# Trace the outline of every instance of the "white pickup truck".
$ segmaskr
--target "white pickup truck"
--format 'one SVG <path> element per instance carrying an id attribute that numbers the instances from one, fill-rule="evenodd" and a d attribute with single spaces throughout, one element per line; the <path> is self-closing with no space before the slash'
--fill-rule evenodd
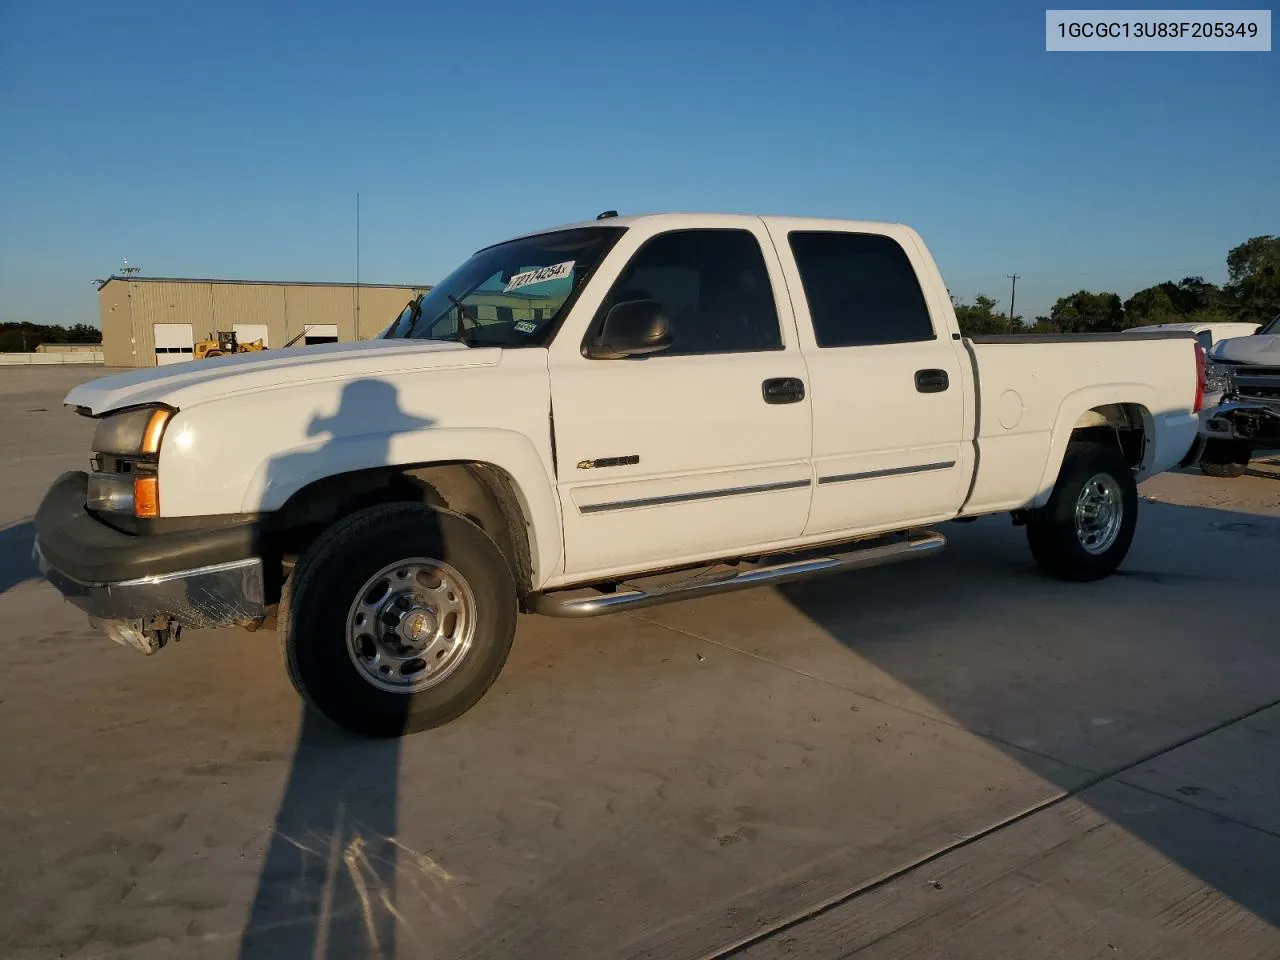
<path id="1" fill-rule="evenodd" d="M 481 249 L 374 340 L 271 351 L 111 376 L 73 389 L 65 402 L 98 421 L 91 471 L 63 474 L 37 512 L 36 560 L 49 579 L 118 641 L 152 653 L 184 627 L 259 626 L 275 617 L 290 677 L 312 705 L 348 729 L 383 737 L 448 722 L 472 706 L 500 673 L 520 611 L 575 617 L 928 555 L 945 546 L 937 523 L 1005 511 L 1026 526 L 1033 556 L 1049 574 L 1077 581 L 1105 577 L 1122 562 L 1135 531 L 1138 481 L 1181 462 L 1194 444 L 1203 389 L 1203 351 L 1190 334 L 962 337 L 943 280 L 919 235 L 901 224 L 675 213 L 627 218 L 609 215 Z"/>

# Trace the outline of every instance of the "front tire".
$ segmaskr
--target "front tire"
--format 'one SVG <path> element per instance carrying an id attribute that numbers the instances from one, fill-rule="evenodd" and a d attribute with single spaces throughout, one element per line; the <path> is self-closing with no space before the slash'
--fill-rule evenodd
<path id="1" fill-rule="evenodd" d="M 1082 582 L 1100 580 L 1114 572 L 1127 555 L 1136 527 L 1138 496 L 1133 474 L 1118 448 L 1095 442 L 1070 443 L 1049 502 L 1033 513 L 1027 524 L 1028 541 L 1034 558 L 1044 571 L 1060 579 Z"/>
<path id="2" fill-rule="evenodd" d="M 1204 474 L 1217 478 L 1238 478 L 1246 472 L 1253 451 L 1248 444 L 1242 441 L 1213 438 L 1208 440 L 1201 455 L 1199 465 Z"/>
<path id="3" fill-rule="evenodd" d="M 502 670 L 512 642 L 517 612 L 516 590 L 508 564 L 495 544 L 480 528 L 462 517 L 409 502 L 370 507 L 343 519 L 323 533 L 301 557 L 282 593 L 279 621 L 284 657 L 293 685 L 310 705 L 347 730 L 366 736 L 392 737 L 441 725 L 455 719 L 478 702 Z"/>

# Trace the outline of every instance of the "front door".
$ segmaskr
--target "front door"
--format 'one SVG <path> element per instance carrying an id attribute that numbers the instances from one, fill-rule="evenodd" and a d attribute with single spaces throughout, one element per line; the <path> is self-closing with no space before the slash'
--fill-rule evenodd
<path id="1" fill-rule="evenodd" d="M 927 266 L 911 236 L 833 230 L 806 222 L 770 221 L 777 248 L 791 253 L 785 268 L 810 377 L 814 406 L 813 451 L 815 490 L 805 536 L 839 535 L 927 523 L 957 513 L 973 471 L 972 446 L 963 439 L 973 428 L 966 423 L 967 357 L 964 346 L 934 324 L 916 269 Z"/>
<path id="2" fill-rule="evenodd" d="M 644 298 L 661 302 L 670 321 L 673 344 L 663 353 L 617 360 L 587 359 L 576 342 L 552 351 L 550 369 L 559 490 L 564 518 L 566 573 L 581 578 L 729 555 L 747 546 L 799 537 L 811 503 L 810 402 L 804 391 L 806 373 L 775 253 L 760 222 L 744 218 L 742 229 L 700 229 L 663 232 L 641 242 L 598 309 L 591 331 L 615 304 Z"/>

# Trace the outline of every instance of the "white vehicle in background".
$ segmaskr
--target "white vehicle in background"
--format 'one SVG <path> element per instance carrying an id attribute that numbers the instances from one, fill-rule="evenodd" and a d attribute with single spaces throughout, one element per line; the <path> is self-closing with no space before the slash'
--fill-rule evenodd
<path id="1" fill-rule="evenodd" d="M 1225 321 L 1211 322 L 1180 322 L 1139 326 L 1126 329 L 1126 332 L 1154 332 L 1185 331 L 1195 336 L 1205 350 L 1209 351 L 1214 345 L 1225 339 L 1251 336 L 1259 329 L 1260 324 L 1244 322 Z"/>
<path id="2" fill-rule="evenodd" d="M 1209 351 L 1206 408 L 1202 416 L 1200 467 L 1203 472 L 1214 477 L 1233 478 L 1243 475 L 1255 451 L 1280 448 L 1280 319 L 1279 315 L 1253 334 L 1220 341 Z"/>
<path id="3" fill-rule="evenodd" d="M 1082 582 L 1109 576 L 1124 559 L 1136 529 L 1139 481 L 1182 462 L 1196 437 L 1203 386 L 1203 350 L 1187 331 L 1054 336 L 962 336 L 941 274 L 918 234 L 903 225 L 832 220 L 690 214 L 607 216 L 483 248 L 407 309 L 383 339 L 244 355 L 105 378 L 74 388 L 65 402 L 97 420 L 92 471 L 63 474 L 37 511 L 36 559 L 50 580 L 121 642 L 152 653 L 184 627 L 261 626 L 275 607 L 288 671 L 300 694 L 331 719 L 358 732 L 385 737 L 450 721 L 477 703 L 505 663 L 519 610 L 576 618 L 928 555 L 946 544 L 933 524 L 1004 512 L 1026 527 L 1032 556 L 1049 575 Z"/>

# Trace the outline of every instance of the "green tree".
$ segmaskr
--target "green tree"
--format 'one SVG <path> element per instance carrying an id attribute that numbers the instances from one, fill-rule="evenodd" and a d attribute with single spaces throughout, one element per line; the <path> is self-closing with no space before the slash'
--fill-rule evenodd
<path id="1" fill-rule="evenodd" d="M 1160 284 L 1137 292 L 1122 304 L 1127 326 L 1136 326 L 1176 322 L 1183 319 L 1165 288 L 1167 284 Z"/>
<path id="2" fill-rule="evenodd" d="M 80 344 L 100 344 L 103 338 L 102 331 L 98 328 L 88 324 L 78 323 L 68 329 L 65 340 L 61 342 Z"/>
<path id="3" fill-rule="evenodd" d="M 1280 236 L 1263 235 L 1251 238 L 1230 251 L 1227 256 L 1228 282 L 1226 290 L 1235 307 L 1236 319 L 1264 323 L 1280 314 Z"/>
<path id="4" fill-rule="evenodd" d="M 1014 332 L 1015 324 L 1006 314 L 995 312 L 999 301 L 984 294 L 978 294 L 971 305 L 953 298 L 953 304 L 956 316 L 961 332 L 966 335 L 985 334 L 1006 334 Z"/>
<path id="5" fill-rule="evenodd" d="M 58 325 L 44 325 L 25 322 L 0 322 L 0 352 L 33 352 L 41 343 L 102 343 L 102 333 L 98 328 L 87 324 L 76 324 L 69 329 Z"/>
<path id="6" fill-rule="evenodd" d="M 1211 322 L 1231 319 L 1233 314 L 1228 296 L 1217 285 L 1204 281 L 1203 277 L 1187 277 L 1177 282 L 1167 281 L 1137 292 L 1123 303 L 1126 326 L 1133 326 L 1185 322 Z"/>
<path id="7" fill-rule="evenodd" d="M 1118 295 L 1110 292 L 1096 293 L 1082 290 L 1058 300 L 1051 309 L 1050 320 L 1062 333 L 1085 333 L 1118 331 L 1124 329 L 1125 321 L 1123 305 Z"/>

